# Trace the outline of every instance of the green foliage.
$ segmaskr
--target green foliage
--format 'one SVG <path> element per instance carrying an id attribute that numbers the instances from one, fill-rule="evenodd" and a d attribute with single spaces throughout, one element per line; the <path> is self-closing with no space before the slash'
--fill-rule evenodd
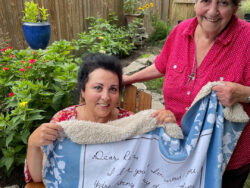
<path id="1" fill-rule="evenodd" d="M 128 14 L 134 14 L 138 12 L 137 9 L 137 8 L 141 3 L 141 1 L 139 0 L 124 0 L 123 6 L 124 10 L 125 13 Z"/>
<path id="2" fill-rule="evenodd" d="M 140 58 L 147 58 L 152 54 L 146 53 L 148 54 L 144 54 L 139 57 Z"/>
<path id="3" fill-rule="evenodd" d="M 69 42 L 63 40 L 55 42 L 44 51 L 40 50 L 35 51 L 30 49 L 22 50 L 13 50 L 12 47 L 2 49 L 0 60 L 0 146 L 0 167 L 5 166 L 8 174 L 13 170 L 14 166 L 23 164 L 26 152 L 27 139 L 32 131 L 43 122 L 48 122 L 57 111 L 73 104 L 72 90 L 74 90 L 77 76 L 78 64 L 74 62 L 73 56 L 69 55 L 73 47 Z"/>
<path id="4" fill-rule="evenodd" d="M 152 2 L 148 0 L 144 1 L 144 2 L 140 0 L 125 0 L 123 4 L 123 6 L 125 14 L 140 14 L 144 15 L 149 13 L 149 12 L 154 6 L 153 2 Z"/>
<path id="5" fill-rule="evenodd" d="M 249 174 L 247 179 L 245 183 L 243 188 L 249 188 L 250 186 L 250 174 Z"/>
<path id="6" fill-rule="evenodd" d="M 135 44 L 141 40 L 140 35 L 141 37 L 140 32 L 139 30 L 141 30 L 139 29 L 143 27 L 143 18 L 136 18 L 132 20 L 133 21 L 129 23 L 127 29 L 127 31 L 131 40 L 133 44 Z"/>
<path id="7" fill-rule="evenodd" d="M 43 21 L 47 21 L 47 16 L 48 18 L 49 14 L 47 14 L 47 8 L 46 10 L 43 6 L 42 8 L 39 8 L 41 16 L 41 20 Z"/>
<path id="8" fill-rule="evenodd" d="M 159 78 L 145 82 L 146 87 L 147 85 L 148 90 L 153 90 L 157 92 L 158 93 L 162 93 L 162 89 L 164 80 L 164 77 L 160 77 L 162 78 Z"/>
<path id="9" fill-rule="evenodd" d="M 154 29 L 154 30 L 151 34 L 149 38 L 149 41 L 153 43 L 157 42 L 161 40 L 165 40 L 167 36 L 168 36 L 172 29 L 170 23 L 166 23 L 166 22 L 160 19 L 158 15 L 153 15 L 151 19 L 152 25 Z"/>
<path id="10" fill-rule="evenodd" d="M 47 14 L 47 9 L 43 8 L 45 7 L 40 8 L 39 9 L 37 4 L 33 2 L 33 0 L 30 2 L 26 1 L 25 3 L 25 7 L 24 11 L 21 11 L 25 14 L 24 15 L 22 19 L 23 23 L 24 22 L 36 23 L 42 21 L 47 21 L 47 16 L 48 18 L 49 14 Z"/>
<path id="11" fill-rule="evenodd" d="M 90 26 L 88 28 L 89 32 L 83 32 L 78 35 L 79 39 L 75 40 L 72 41 L 75 47 L 75 48 L 78 52 L 78 54 L 83 54 L 91 52 L 97 52 L 115 55 L 121 57 L 129 55 L 131 51 L 135 48 L 134 44 L 131 38 L 132 34 L 124 27 L 117 27 L 115 23 L 117 21 L 117 17 L 113 15 L 112 14 L 108 20 L 106 20 L 102 18 L 98 18 L 90 17 L 86 19 L 89 21 Z"/>
<path id="12" fill-rule="evenodd" d="M 248 14 L 246 13 L 250 14 L 250 0 L 244 0 L 246 1 L 242 1 L 240 8 L 244 14 Z"/>

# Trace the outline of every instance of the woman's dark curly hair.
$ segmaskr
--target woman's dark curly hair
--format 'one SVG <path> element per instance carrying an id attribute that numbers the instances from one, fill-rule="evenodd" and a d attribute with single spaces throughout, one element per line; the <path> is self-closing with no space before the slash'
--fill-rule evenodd
<path id="1" fill-rule="evenodd" d="M 85 87 L 87 82 L 88 82 L 89 76 L 89 74 L 95 70 L 100 68 L 106 70 L 110 71 L 118 76 L 119 82 L 119 92 L 121 93 L 123 87 L 122 82 L 122 66 L 118 58 L 114 57 L 116 56 L 102 54 L 98 53 L 93 53 L 95 54 L 90 54 L 84 57 L 82 65 L 81 65 L 78 73 L 77 86 L 77 91 L 79 95 L 81 93 L 81 89 L 83 91 L 85 91 Z"/>

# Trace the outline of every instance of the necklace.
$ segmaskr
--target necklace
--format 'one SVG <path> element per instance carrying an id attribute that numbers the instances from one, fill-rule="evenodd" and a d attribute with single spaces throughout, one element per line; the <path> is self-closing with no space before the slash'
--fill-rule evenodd
<path id="1" fill-rule="evenodd" d="M 188 85 L 192 78 L 193 81 L 195 78 L 194 71 L 195 73 L 195 61 L 196 63 L 195 52 L 194 54 L 194 58 L 192 67 L 192 71 L 190 75 L 188 75 L 189 79 L 188 78 L 187 85 Z"/>

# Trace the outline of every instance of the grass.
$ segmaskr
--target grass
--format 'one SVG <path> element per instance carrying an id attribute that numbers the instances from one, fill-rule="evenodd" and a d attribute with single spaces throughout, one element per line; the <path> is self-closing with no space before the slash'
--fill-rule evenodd
<path id="1" fill-rule="evenodd" d="M 249 174 L 247 179 L 244 185 L 244 188 L 250 188 L 250 174 Z"/>
<path id="2" fill-rule="evenodd" d="M 158 93 L 162 93 L 162 89 L 164 78 L 165 77 L 161 77 L 161 78 L 156 79 L 145 82 L 144 83 L 147 87 L 148 90 L 152 90 Z"/>
<path id="3" fill-rule="evenodd" d="M 150 53 L 147 53 L 142 55 L 138 58 L 148 58 L 151 54 Z"/>

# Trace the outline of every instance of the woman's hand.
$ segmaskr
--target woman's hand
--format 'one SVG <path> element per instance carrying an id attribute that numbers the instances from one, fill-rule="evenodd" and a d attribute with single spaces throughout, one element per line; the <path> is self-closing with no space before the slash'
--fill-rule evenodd
<path id="1" fill-rule="evenodd" d="M 28 146 L 32 146 L 39 147 L 44 146 L 52 143 L 58 136 L 58 131 L 62 131 L 63 130 L 61 126 L 56 124 L 57 123 L 45 123 L 41 125 L 30 135 L 28 144 L 30 145 Z"/>
<path id="2" fill-rule="evenodd" d="M 224 84 L 225 85 L 218 85 L 213 87 L 212 90 L 216 91 L 216 94 L 219 100 L 223 106 L 229 107 L 233 105 L 238 102 L 247 102 L 247 97 L 250 96 L 249 91 L 250 93 L 249 89 L 250 87 L 244 86 L 240 84 L 231 82 L 220 82 Z"/>
<path id="3" fill-rule="evenodd" d="M 30 135 L 28 142 L 28 146 L 27 155 L 26 157 L 28 169 L 32 178 L 33 182 L 42 182 L 42 160 L 43 156 L 42 152 L 41 147 L 52 143 L 58 136 L 58 131 L 62 131 L 64 129 L 63 128 L 55 123 L 45 123 L 41 125 Z"/>
<path id="4" fill-rule="evenodd" d="M 176 121 L 176 119 L 174 115 L 171 111 L 165 109 L 161 109 L 159 110 L 158 110 L 152 114 L 152 117 L 155 117 L 157 119 L 157 123 L 159 124 L 168 123 L 175 123 Z"/>

